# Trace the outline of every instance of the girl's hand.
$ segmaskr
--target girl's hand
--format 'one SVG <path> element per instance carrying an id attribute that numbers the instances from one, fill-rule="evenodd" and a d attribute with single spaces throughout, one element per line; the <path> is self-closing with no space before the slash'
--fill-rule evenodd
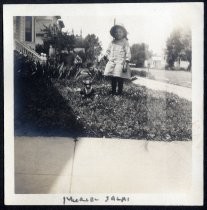
<path id="1" fill-rule="evenodd" d="M 105 55 L 104 54 L 103 59 L 106 61 L 108 61 L 108 57 Z"/>
<path id="2" fill-rule="evenodd" d="M 127 61 L 126 61 L 123 66 L 123 72 L 126 73 L 128 69 L 129 62 Z"/>

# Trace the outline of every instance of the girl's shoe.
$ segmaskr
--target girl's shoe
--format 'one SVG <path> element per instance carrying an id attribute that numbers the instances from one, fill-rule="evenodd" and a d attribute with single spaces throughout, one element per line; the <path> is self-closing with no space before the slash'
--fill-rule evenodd
<path id="1" fill-rule="evenodd" d="M 117 90 L 119 91 L 115 94 L 118 95 L 122 95 L 123 93 L 123 91 L 121 90 Z"/>
<path id="2" fill-rule="evenodd" d="M 108 94 L 111 95 L 116 95 L 116 92 L 114 91 L 109 91 Z"/>

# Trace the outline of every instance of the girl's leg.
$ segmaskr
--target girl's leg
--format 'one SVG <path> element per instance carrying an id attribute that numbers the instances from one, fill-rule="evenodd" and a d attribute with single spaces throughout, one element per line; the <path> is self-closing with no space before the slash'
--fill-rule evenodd
<path id="1" fill-rule="evenodd" d="M 117 79 L 116 77 L 111 77 L 111 82 L 112 90 L 112 94 L 115 94 L 116 93 Z"/>
<path id="2" fill-rule="evenodd" d="M 118 94 L 122 94 L 123 90 L 123 85 L 124 79 L 122 78 L 117 78 L 118 82 Z"/>

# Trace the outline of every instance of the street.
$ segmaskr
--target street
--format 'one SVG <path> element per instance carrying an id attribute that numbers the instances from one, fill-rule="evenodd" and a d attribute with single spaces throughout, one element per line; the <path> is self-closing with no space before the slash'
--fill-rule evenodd
<path id="1" fill-rule="evenodd" d="M 149 73 L 148 77 L 149 79 L 153 79 L 155 80 L 164 82 L 172 84 L 186 87 L 191 88 L 192 86 L 192 74 L 191 72 L 183 71 L 167 70 L 149 69 Z M 131 68 L 132 71 L 144 71 L 148 72 L 148 69 L 146 68 Z"/>

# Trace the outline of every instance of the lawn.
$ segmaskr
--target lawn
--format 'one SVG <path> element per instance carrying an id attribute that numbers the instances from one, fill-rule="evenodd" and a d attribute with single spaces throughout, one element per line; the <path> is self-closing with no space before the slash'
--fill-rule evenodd
<path id="1" fill-rule="evenodd" d="M 95 92 L 94 98 L 84 99 L 80 96 L 79 89 L 82 88 L 82 82 L 72 79 L 68 80 L 64 79 L 52 79 L 47 81 L 43 79 L 26 78 L 18 74 L 15 78 L 15 116 L 14 120 L 15 136 L 67 136 L 78 137 L 82 136 L 89 137 L 98 137 L 119 138 L 142 139 L 170 141 L 177 140 L 191 140 L 192 136 L 192 104 L 188 101 L 170 93 L 150 90 L 142 86 L 137 86 L 130 82 L 127 82 L 124 87 L 124 93 L 120 96 L 113 96 L 108 94 L 110 87 L 110 83 L 105 79 L 95 81 L 93 85 Z"/>
<path id="2" fill-rule="evenodd" d="M 69 107 L 71 107 L 77 120 L 83 127 L 83 131 L 80 135 L 91 137 L 105 137 L 120 138 L 143 139 L 162 140 L 166 141 L 179 140 L 191 140 L 192 134 L 191 102 L 180 98 L 174 94 L 163 92 L 150 90 L 144 87 L 134 85 L 133 83 L 127 82 L 124 87 L 124 94 L 121 96 L 115 96 L 109 95 L 110 85 L 107 80 L 97 81 L 94 83 L 95 95 L 93 99 L 82 99 L 77 89 L 82 87 L 81 81 L 67 80 L 53 80 L 53 84 L 65 100 Z"/>
<path id="3" fill-rule="evenodd" d="M 148 77 L 149 79 L 153 79 L 159 81 L 168 83 L 185 87 L 187 87 L 191 88 L 192 86 L 192 73 L 190 72 L 184 71 L 166 70 L 162 70 L 150 69 L 148 73 L 148 70 L 145 68 L 132 68 L 132 72 L 133 76 L 136 75 L 144 77 Z"/>
<path id="4" fill-rule="evenodd" d="M 63 79 L 51 78 L 51 73 L 48 75 L 48 69 L 44 66 L 37 65 L 30 60 L 15 53 L 14 84 L 14 129 L 16 136 L 71 136 L 76 138 L 81 136 L 90 137 L 100 137 L 119 138 L 142 139 L 170 141 L 177 140 L 191 140 L 192 136 L 192 103 L 171 93 L 151 90 L 145 87 L 136 85 L 129 81 L 125 83 L 123 96 L 113 96 L 108 94 L 110 87 L 110 82 L 98 74 L 94 74 L 95 79 L 93 85 L 95 92 L 94 97 L 86 99 L 82 98 L 80 94 L 80 90 L 83 86 L 81 76 L 76 79 L 72 76 L 68 79 Z M 140 76 L 146 76 L 146 72 L 142 71 Z M 138 73 L 134 69 L 132 73 Z M 168 74 L 177 75 L 172 72 Z"/>

